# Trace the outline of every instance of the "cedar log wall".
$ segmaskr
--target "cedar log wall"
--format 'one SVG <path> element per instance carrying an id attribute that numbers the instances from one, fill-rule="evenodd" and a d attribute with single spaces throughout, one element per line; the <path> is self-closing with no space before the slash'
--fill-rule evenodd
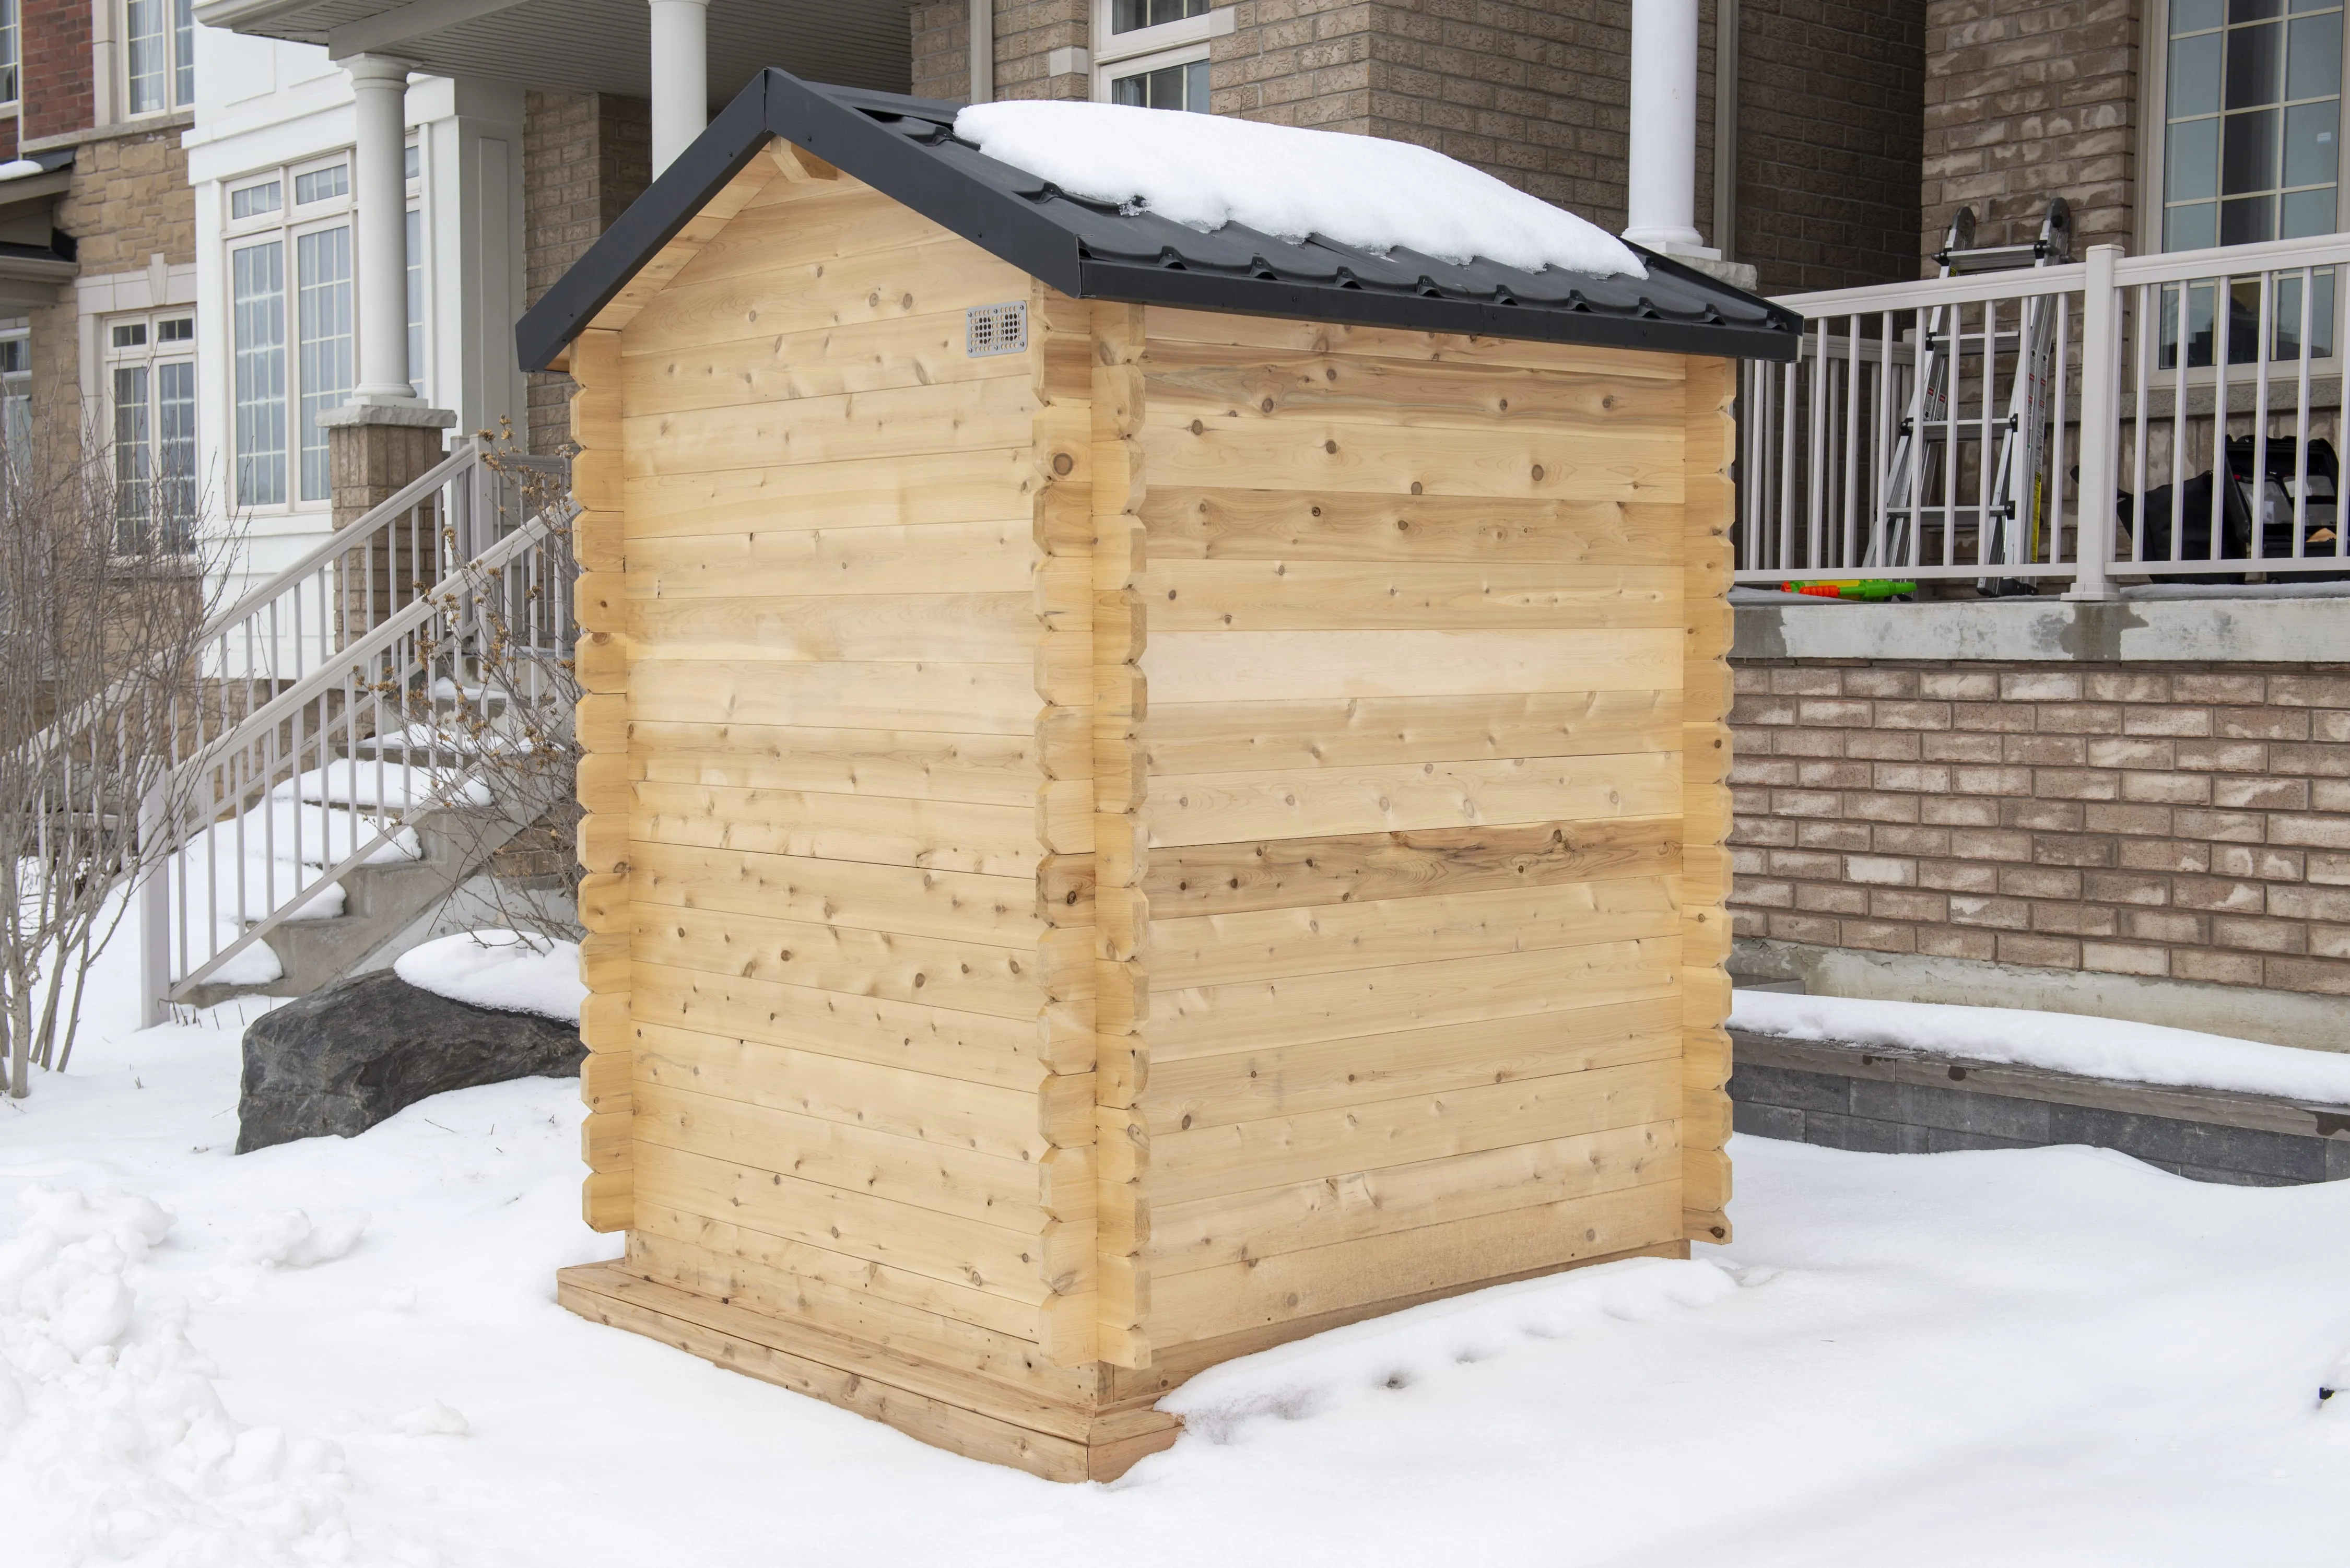
<path id="1" fill-rule="evenodd" d="M 587 1212 L 629 1233 L 624 1266 L 568 1276 L 566 1302 L 983 1455 L 1061 1476 L 1111 1473 L 1172 1434 L 1150 1403 L 1198 1367 L 1296 1334 L 1494 1280 L 1727 1236 L 1727 365 L 1073 303 L 856 182 L 779 150 L 717 198 L 576 344 L 583 743 Z M 915 1417 L 835 1375 L 879 1343 L 951 1413 Z M 1028 352 L 970 358 L 965 307 L 1028 300 Z"/>

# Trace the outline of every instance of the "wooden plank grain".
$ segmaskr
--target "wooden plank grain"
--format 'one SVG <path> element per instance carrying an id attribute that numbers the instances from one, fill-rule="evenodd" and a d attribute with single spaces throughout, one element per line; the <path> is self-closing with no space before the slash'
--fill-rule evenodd
<path id="1" fill-rule="evenodd" d="M 1017 1019 L 1034 1019 L 1045 1003 L 1035 951 L 840 925 L 661 905 L 635 906 L 629 935 L 629 950 L 642 961 L 704 972 Z"/>
<path id="2" fill-rule="evenodd" d="M 1619 691 L 1670 691 L 1680 686 L 1684 638 L 1671 628 L 1582 628 L 1552 630 L 1313 630 L 1153 633 L 1140 662 L 1153 700 L 1171 703 Z"/>
<path id="3" fill-rule="evenodd" d="M 952 452 L 966 445 L 989 449 L 1015 443 L 1032 424 L 1039 406 L 1026 374 L 979 379 L 639 415 L 626 418 L 624 471 L 628 474 L 704 473 L 736 466 L 825 462 Z"/>
<path id="4" fill-rule="evenodd" d="M 1151 846 L 1229 843 L 1260 837 L 1295 837 L 1662 815 L 1680 805 L 1679 757 L 1670 752 L 1617 755 L 1432 763 L 1418 766 L 1178 775 L 1154 779 L 1145 815 Z"/>
<path id="5" fill-rule="evenodd" d="M 628 630 L 630 658 L 815 662 L 906 662 L 1017 664 L 1028 661 L 1038 633 L 1030 593 L 1010 592 L 845 595 L 777 595 L 640 598 L 628 601 Z"/>
<path id="6" fill-rule="evenodd" d="M 777 725 L 743 722 L 639 718 L 628 725 L 636 777 L 654 781 L 1027 808 L 1042 779 L 1044 757 L 1035 732 L 993 734 L 873 728 Z"/>
<path id="7" fill-rule="evenodd" d="M 1028 591 L 1035 555 L 1027 519 L 829 529 L 752 529 L 723 535 L 631 539 L 628 545 L 627 594 L 630 598 L 732 598 L 764 595 L 1019 593 Z"/>
<path id="8" fill-rule="evenodd" d="M 1530 430 L 1464 431 L 1362 425 L 1334 421 L 1181 422 L 1152 418 L 1138 439 L 1153 482 L 1181 487 L 1212 485 L 1381 495 L 1406 494 L 1679 504 L 1682 491 L 1679 431 L 1636 426 L 1611 432 L 1606 441 Z"/>
<path id="9" fill-rule="evenodd" d="M 1186 558 L 1412 563 L 1435 562 L 1500 566 L 1523 564 L 1599 566 L 1672 566 L 1680 563 L 1684 547 L 1681 508 L 1666 498 L 1561 500 L 1419 493 L 1399 485 L 1391 494 L 1243 487 L 1211 477 L 1193 483 L 1155 483 L 1139 506 L 1152 561 Z"/>
<path id="10" fill-rule="evenodd" d="M 1174 559 L 1156 561 L 1137 583 L 1154 632 L 1223 630 L 1405 630 L 1523 628 L 1550 629 L 1680 628 L 1680 569 L 1659 566 L 1487 566 L 1444 562 L 1413 564 Z"/>
<path id="11" fill-rule="evenodd" d="M 1679 1064 L 1669 1057 L 1445 1092 L 1151 1136 L 1150 1192 L 1155 1208 L 1180 1203 L 1614 1128 L 1672 1121 L 1682 1108 Z"/>
<path id="12" fill-rule="evenodd" d="M 1155 982 L 1181 988 L 1474 956 L 1676 934 L 1683 919 L 1662 877 L 1645 877 L 1429 895 L 1407 898 L 1153 919 L 1150 926 L 1150 967 Z"/>
<path id="13" fill-rule="evenodd" d="M 1159 1282 L 1146 1327 L 1155 1345 L 1174 1345 L 1348 1307 L 1507 1276 L 1680 1240 L 1679 1181 L 1667 1181 L 1343 1242 L 1257 1261 L 1175 1273 Z"/>
<path id="14" fill-rule="evenodd" d="M 1230 1053 L 1190 1055 L 1155 1063 L 1148 1090 L 1138 1104 L 1149 1130 L 1170 1132 L 1445 1092 L 1673 1056 L 1680 1052 L 1681 1003 L 1675 994 L 1635 1001 L 1562 1009 Z"/>
<path id="15" fill-rule="evenodd" d="M 1254 1263 L 1276 1255 L 1396 1231 L 1458 1222 L 1513 1209 L 1550 1204 L 1672 1178 L 1678 1149 L 1673 1121 L 1662 1120 L 1342 1175 L 1235 1195 L 1226 1194 L 1154 1209 L 1149 1256 L 1155 1278 L 1238 1263 Z"/>
<path id="16" fill-rule="evenodd" d="M 693 1050 L 702 1073 L 711 1073 L 712 1054 L 754 1064 L 767 1059 L 753 1047 L 773 1047 L 1010 1092 L 1032 1107 L 1052 1069 L 1046 1064 L 1046 1034 L 1039 1023 L 671 968 L 636 961 L 631 967 L 631 1043 L 648 1050 L 670 1028 L 698 1037 L 677 1046 Z M 1003 1128 L 1006 1149 L 1042 1149 L 1045 1141 L 1017 1105 L 982 1100 Z M 959 1103 L 951 1087 L 918 1085 L 941 1109 Z M 793 1070 L 816 1074 L 820 1065 L 800 1063 Z"/>
<path id="17" fill-rule="evenodd" d="M 961 447 L 945 452 L 787 464 L 766 462 L 712 472 L 631 476 L 626 480 L 627 536 L 632 542 L 660 538 L 733 536 L 743 533 L 748 519 L 761 531 L 849 530 L 937 524 L 1019 521 L 1028 519 L 1035 481 L 1030 446 L 1024 441 L 993 448 Z"/>
<path id="18" fill-rule="evenodd" d="M 1421 894 L 1467 892 L 1673 873 L 1680 866 L 1678 817 L 1647 817 L 1255 840 L 1153 849 L 1141 886 L 1154 915 L 1164 918 L 1403 898 Z"/>
<path id="19" fill-rule="evenodd" d="M 1555 691 L 1399 698 L 1334 698 L 1262 702 L 1171 702 L 1155 691 L 1139 732 L 1149 770 L 1169 774 L 1263 771 L 1279 768 L 1380 765 L 1671 751 L 1680 742 L 1680 696 L 1675 691 L 1631 690 L 1606 691 Z"/>
<path id="20" fill-rule="evenodd" d="M 625 897 L 641 905 L 671 906 L 719 913 L 762 916 L 1034 951 L 1045 930 L 1031 879 L 827 859 L 644 843 L 632 847 Z"/>
<path id="21" fill-rule="evenodd" d="M 1679 940 L 1677 936 L 1571 948 L 1399 965 L 1389 968 L 1154 992 L 1149 1027 L 1154 1063 L 1245 1050 L 1351 1038 L 1409 1028 L 1425 1028 L 1680 994 Z"/>
<path id="22" fill-rule="evenodd" d="M 1033 877 L 1043 851 L 1035 841 L 1034 808 L 1011 808 L 958 803 L 647 782 L 636 785 L 637 805 L 629 825 L 629 838 L 690 846 L 859 861 L 1011 877 Z"/>
<path id="23" fill-rule="evenodd" d="M 1679 426 L 1682 413 L 1682 391 L 1675 381 L 1661 378 L 1627 378 L 1611 366 L 1558 367 L 1462 362 L 1434 358 L 1409 360 L 1347 352 L 1270 348 L 1236 351 L 1233 346 L 1169 338 L 1152 342 L 1140 362 L 1151 416 L 1348 419 L 1368 423 L 1486 431 L 1513 425 L 1536 425 L 1600 440 L 1623 424 Z"/>

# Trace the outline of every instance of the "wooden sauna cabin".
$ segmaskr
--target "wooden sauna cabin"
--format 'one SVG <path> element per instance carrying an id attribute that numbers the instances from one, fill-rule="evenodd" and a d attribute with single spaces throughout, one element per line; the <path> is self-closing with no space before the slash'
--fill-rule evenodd
<path id="1" fill-rule="evenodd" d="M 576 378 L 583 897 L 588 1222 L 627 1238 L 619 1261 L 563 1271 L 565 1305 L 968 1454 L 1065 1480 L 1111 1477 L 1177 1436 L 1153 1402 L 1203 1366 L 1319 1330 L 1482 1285 L 1727 1238 L 1729 580 L 1734 359 L 1794 356 L 1795 317 L 1669 262 L 1606 280 L 1354 253 L 1076 201 L 953 139 L 953 106 L 808 85 L 774 70 L 754 80 L 520 325 L 523 363 Z"/>

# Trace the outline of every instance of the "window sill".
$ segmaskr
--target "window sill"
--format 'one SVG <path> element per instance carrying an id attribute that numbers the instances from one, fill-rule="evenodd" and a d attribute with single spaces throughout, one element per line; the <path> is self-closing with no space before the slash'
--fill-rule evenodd
<path id="1" fill-rule="evenodd" d="M 26 140 L 20 144 L 20 155 L 27 156 L 43 151 L 69 148 L 99 141 L 193 127 L 196 114 L 192 108 L 151 114 L 99 126 Z"/>

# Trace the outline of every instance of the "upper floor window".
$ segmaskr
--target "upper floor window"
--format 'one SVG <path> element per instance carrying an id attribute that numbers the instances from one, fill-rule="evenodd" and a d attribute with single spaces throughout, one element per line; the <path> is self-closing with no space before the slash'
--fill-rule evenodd
<path id="1" fill-rule="evenodd" d="M 136 116 L 192 106 L 195 99 L 193 0 L 122 0 L 126 113 Z"/>
<path id="2" fill-rule="evenodd" d="M 1209 108 L 1209 40 L 1220 19 L 1209 0 L 1095 0 L 1093 19 L 1095 97 L 1104 101 L 1143 107 L 1207 112 Z"/>
<path id="3" fill-rule="evenodd" d="M 2334 233 L 2341 171 L 2341 88 L 2344 63 L 2343 0 L 2170 0 L 2164 109 L 2162 249 L 2179 250 Z"/>
<path id="4" fill-rule="evenodd" d="M 340 158 L 249 177 L 229 187 L 227 236 L 232 375 L 234 504 L 242 507 L 272 507 L 330 498 L 327 433 L 317 426 L 317 414 L 342 405 L 355 382 L 356 335 L 353 257 L 348 160 Z"/>
<path id="5" fill-rule="evenodd" d="M 13 102 L 20 98 L 19 83 L 21 35 L 17 0 L 0 0 L 0 102 Z"/>

